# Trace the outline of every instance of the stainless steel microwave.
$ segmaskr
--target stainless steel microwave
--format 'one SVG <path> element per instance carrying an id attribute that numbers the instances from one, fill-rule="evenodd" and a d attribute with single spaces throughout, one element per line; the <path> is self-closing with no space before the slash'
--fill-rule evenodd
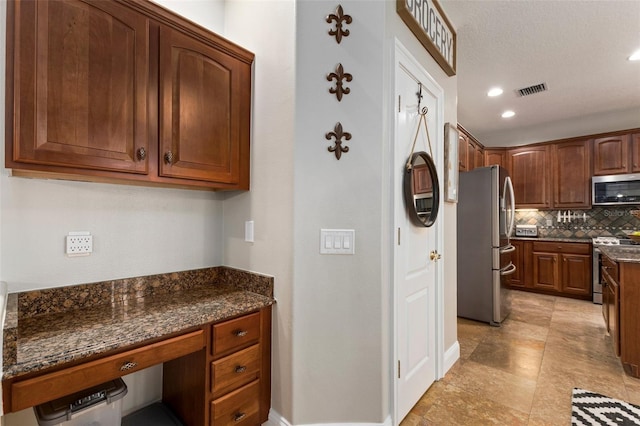
<path id="1" fill-rule="evenodd" d="M 640 173 L 638 174 L 632 174 L 597 176 L 592 177 L 592 205 L 640 205 Z"/>

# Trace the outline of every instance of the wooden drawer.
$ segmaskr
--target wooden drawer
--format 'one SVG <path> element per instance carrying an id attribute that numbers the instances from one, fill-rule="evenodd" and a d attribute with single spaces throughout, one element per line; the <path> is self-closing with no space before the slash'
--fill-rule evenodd
<path id="1" fill-rule="evenodd" d="M 211 379 L 213 398 L 217 398 L 228 392 L 238 388 L 259 378 L 261 359 L 260 345 L 255 345 L 218 360 L 211 363 Z"/>
<path id="2" fill-rule="evenodd" d="M 16 411 L 31 407 L 87 388 L 166 361 L 177 358 L 202 349 L 205 345 L 204 333 L 202 329 L 145 346 L 78 365 L 11 384 L 11 411 Z"/>
<path id="3" fill-rule="evenodd" d="M 227 354 L 252 344 L 257 343 L 260 337 L 260 313 L 258 312 L 253 314 L 247 315 L 239 318 L 214 325 L 212 333 L 212 356 L 219 357 Z"/>
<path id="4" fill-rule="evenodd" d="M 591 245 L 587 243 L 576 243 L 554 242 L 537 242 L 533 242 L 533 251 L 536 252 L 567 253 L 578 254 L 591 254 Z"/>
<path id="5" fill-rule="evenodd" d="M 616 283 L 619 282 L 619 267 L 617 262 L 613 261 L 607 256 L 603 255 L 601 259 L 603 271 L 611 277 Z"/>
<path id="6" fill-rule="evenodd" d="M 211 404 L 210 426 L 215 426 L 240 425 L 247 426 L 254 426 L 260 424 L 259 417 L 259 393 L 260 395 L 259 379 L 225 396 L 215 400 Z"/>

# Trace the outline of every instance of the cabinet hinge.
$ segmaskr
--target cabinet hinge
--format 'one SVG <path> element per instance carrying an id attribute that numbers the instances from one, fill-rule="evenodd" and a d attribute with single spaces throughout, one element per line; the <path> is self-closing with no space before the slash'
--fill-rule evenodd
<path id="1" fill-rule="evenodd" d="M 397 233 L 397 244 L 400 245 L 401 235 L 401 228 L 398 228 Z"/>
<path id="2" fill-rule="evenodd" d="M 401 376 L 401 372 L 400 374 L 401 368 L 400 360 L 397 361 L 398 367 L 397 366 L 398 376 L 396 377 L 400 378 Z"/>

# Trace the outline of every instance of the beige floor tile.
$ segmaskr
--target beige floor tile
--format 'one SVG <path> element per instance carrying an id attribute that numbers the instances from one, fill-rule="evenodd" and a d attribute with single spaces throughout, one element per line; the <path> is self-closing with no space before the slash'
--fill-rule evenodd
<path id="1" fill-rule="evenodd" d="M 421 399 L 404 421 L 401 426 L 428 425 L 500 425 L 565 426 L 571 423 L 571 396 L 574 386 L 640 405 L 640 379 L 631 378 L 624 373 L 619 358 L 614 355 L 610 337 L 606 332 L 600 306 L 585 301 L 514 291 L 512 311 L 501 327 L 492 327 L 486 324 L 464 319 L 458 319 L 458 338 L 461 350 L 461 357 L 440 382 L 435 383 Z"/>

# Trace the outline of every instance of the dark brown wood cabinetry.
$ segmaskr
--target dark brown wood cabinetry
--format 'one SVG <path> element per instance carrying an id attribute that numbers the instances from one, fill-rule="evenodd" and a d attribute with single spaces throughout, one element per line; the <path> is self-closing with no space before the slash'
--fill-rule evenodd
<path id="1" fill-rule="evenodd" d="M 606 256 L 602 256 L 602 274 L 604 279 L 603 292 L 603 314 L 607 330 L 611 336 L 614 349 L 617 356 L 620 356 L 620 338 L 619 315 L 620 286 L 618 282 L 619 278 L 619 271 L 618 264 Z"/>
<path id="2" fill-rule="evenodd" d="M 629 134 L 623 134 L 608 137 L 604 137 L 595 139 L 593 145 L 593 154 L 594 160 L 593 175 L 607 175 L 628 173 L 631 168 L 630 163 L 629 151 L 631 138 Z"/>
<path id="3" fill-rule="evenodd" d="M 549 156 L 549 147 L 546 145 L 539 145 L 513 149 L 507 152 L 508 169 L 510 173 L 514 188 L 516 208 L 551 208 L 551 178 Z"/>
<path id="4" fill-rule="evenodd" d="M 164 363 L 163 368 L 163 401 L 167 404 L 189 425 L 205 425 L 216 426 L 233 424 L 251 426 L 267 422 L 270 403 L 270 374 L 271 308 L 267 307 L 260 311 L 227 321 L 207 326 L 207 347 L 199 352 Z"/>
<path id="5" fill-rule="evenodd" d="M 591 244 L 544 241 L 518 240 L 513 240 L 512 244 L 516 247 L 516 251 L 512 253 L 512 260 L 520 272 L 516 271 L 507 282 L 511 288 L 584 299 L 590 299 L 592 289 Z"/>
<path id="6" fill-rule="evenodd" d="M 506 150 L 503 148 L 496 149 L 494 148 L 485 148 L 484 153 L 484 164 L 487 166 L 494 165 L 498 165 L 506 168 Z"/>
<path id="7" fill-rule="evenodd" d="M 220 37 L 149 2 L 139 1 L 99 1 L 62 0 L 54 2 L 8 1 L 7 78 L 7 118 L 6 165 L 15 175 L 46 176 L 84 180 L 126 182 L 212 189 L 249 189 L 249 149 L 252 54 Z"/>
<path id="8" fill-rule="evenodd" d="M 470 171 L 476 168 L 484 166 L 484 147 L 459 124 L 458 123 L 459 137 L 459 143 L 458 147 L 459 153 L 459 171 Z"/>
<path id="9" fill-rule="evenodd" d="M 640 133 L 636 133 L 631 135 L 631 173 L 640 172 Z"/>
<path id="10" fill-rule="evenodd" d="M 590 208 L 591 204 L 590 189 L 591 167 L 591 145 L 589 140 L 558 143 L 551 145 L 552 150 L 551 155 L 553 166 L 553 208 Z"/>

